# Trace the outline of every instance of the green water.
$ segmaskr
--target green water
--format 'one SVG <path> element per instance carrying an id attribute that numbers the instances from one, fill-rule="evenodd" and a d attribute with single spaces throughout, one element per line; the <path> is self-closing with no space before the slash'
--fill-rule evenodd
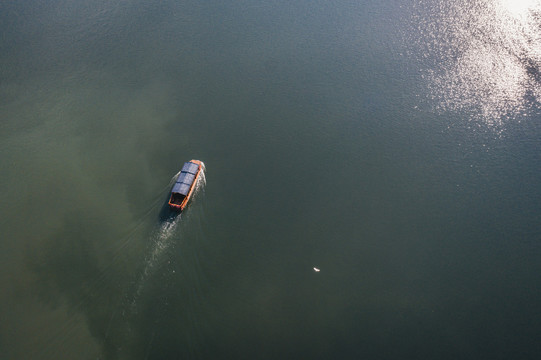
<path id="1" fill-rule="evenodd" d="M 541 269 L 541 194 L 539 44 L 539 4 L 531 1 L 522 9 L 497 0 L 452 4 L 436 1 L 340 1 L 124 2 L 67 0 L 0 4 L 0 289 L 0 359 L 537 359 L 541 352 L 538 340 L 541 297 L 537 275 Z M 200 159 L 206 164 L 205 181 L 182 216 L 168 217 L 164 207 L 175 175 L 189 159 Z"/>

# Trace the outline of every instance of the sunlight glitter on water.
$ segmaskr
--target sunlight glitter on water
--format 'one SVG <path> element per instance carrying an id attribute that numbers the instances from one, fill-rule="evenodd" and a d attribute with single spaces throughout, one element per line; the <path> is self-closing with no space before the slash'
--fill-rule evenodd
<path id="1" fill-rule="evenodd" d="M 425 70 L 428 81 L 427 85 L 437 110 L 443 112 L 459 112 L 464 113 L 471 118 L 498 129 L 504 128 L 507 121 L 538 111 L 541 100 L 541 1 L 523 0 L 486 0 L 474 2 L 464 1 L 434 6 L 427 11 L 420 9 L 420 41 L 426 42 L 428 56 L 436 57 L 435 65 Z"/>
<path id="2" fill-rule="evenodd" d="M 517 17 L 521 17 L 525 16 L 537 6 L 539 5 L 539 0 L 499 0 L 498 2 L 500 6 L 501 6 L 506 10 L 510 12 L 513 16 Z"/>

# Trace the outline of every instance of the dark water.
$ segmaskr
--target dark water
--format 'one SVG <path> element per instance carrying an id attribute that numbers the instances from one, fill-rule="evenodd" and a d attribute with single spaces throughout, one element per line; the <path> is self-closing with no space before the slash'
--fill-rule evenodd
<path id="1" fill-rule="evenodd" d="M 538 359 L 541 354 L 541 228 L 541 3 L 537 1 L 316 1 L 40 1 L 0 2 L 0 231 L 0 359 Z M 163 209 L 173 177 L 190 158 L 204 160 L 207 176 L 190 207 L 180 217 L 168 218 Z"/>

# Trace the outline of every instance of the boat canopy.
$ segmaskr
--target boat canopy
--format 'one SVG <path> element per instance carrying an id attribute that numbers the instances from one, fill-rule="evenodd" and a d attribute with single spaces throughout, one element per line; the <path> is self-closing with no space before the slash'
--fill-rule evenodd
<path id="1" fill-rule="evenodd" d="M 199 165 L 195 163 L 190 162 L 186 162 L 181 170 L 181 172 L 184 172 L 193 174 L 196 175 L 199 168 Z"/>
<path id="2" fill-rule="evenodd" d="M 177 193 L 182 195 L 187 196 L 190 190 L 190 188 L 194 180 L 200 165 L 190 162 L 186 162 L 183 167 L 179 176 L 175 184 L 172 189 L 172 193 Z"/>

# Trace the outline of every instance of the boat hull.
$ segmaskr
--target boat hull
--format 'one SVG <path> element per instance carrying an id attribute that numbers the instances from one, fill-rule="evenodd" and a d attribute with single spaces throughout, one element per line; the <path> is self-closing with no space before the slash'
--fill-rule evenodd
<path id="1" fill-rule="evenodd" d="M 177 181 L 173 187 L 168 204 L 171 210 L 177 212 L 182 212 L 190 201 L 193 195 L 202 170 L 202 162 L 198 160 L 192 160 L 186 163 L 185 163 Z M 194 165 L 198 166 L 196 169 Z"/>

